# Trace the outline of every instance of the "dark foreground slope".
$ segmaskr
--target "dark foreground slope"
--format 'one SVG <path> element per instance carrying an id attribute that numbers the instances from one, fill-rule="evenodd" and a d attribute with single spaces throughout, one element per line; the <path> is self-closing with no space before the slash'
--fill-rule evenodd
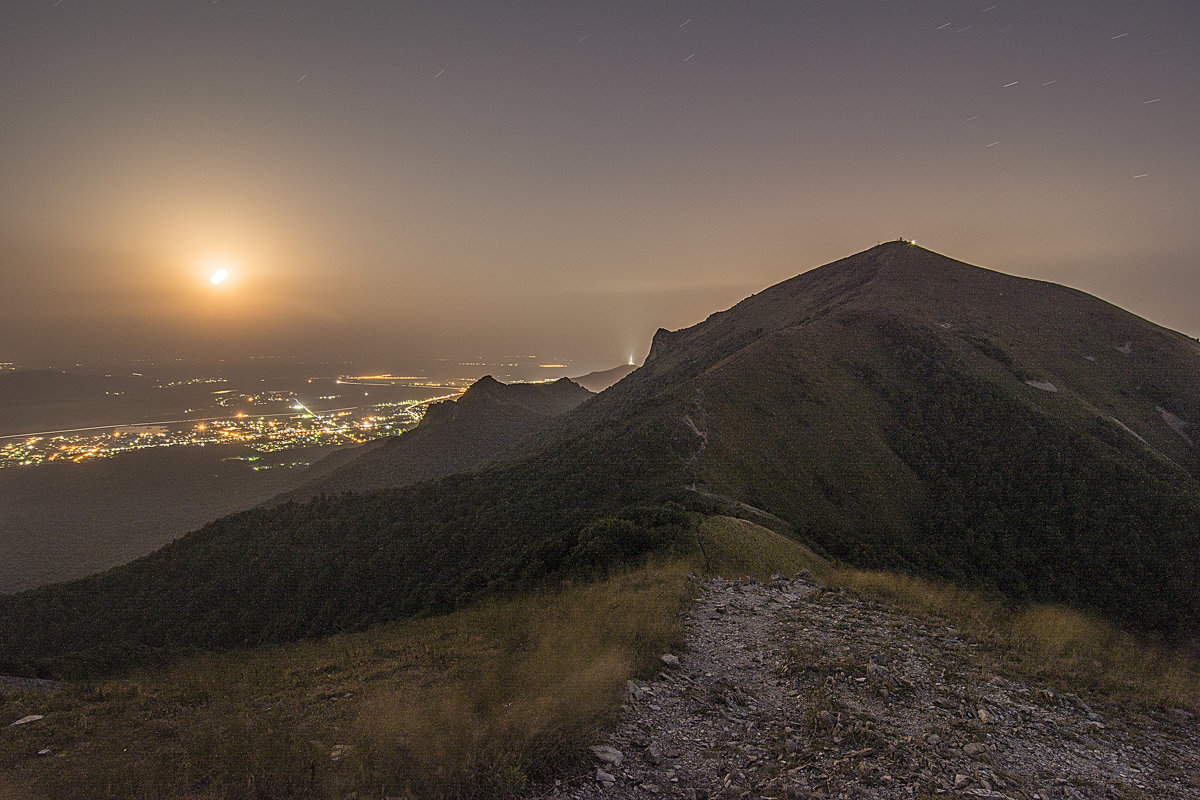
<path id="1" fill-rule="evenodd" d="M 657 334 L 647 364 L 526 442 L 523 459 L 408 488 L 264 509 L 220 520 L 141 561 L 96 577 L 0 600 L 0 652 L 29 662 L 95 646 L 226 646 L 312 635 L 452 605 L 467 598 L 610 564 L 663 545 L 678 532 L 676 516 L 632 508 L 670 499 L 750 504 L 787 520 L 799 535 L 829 553 L 860 564 L 898 566 L 997 590 L 1016 598 L 1069 603 L 1094 609 L 1130 627 L 1182 638 L 1197 632 L 1200 494 L 1193 422 L 1200 419 L 1200 344 L 1075 290 L 980 269 L 905 243 L 889 243 L 785 281 L 687 330 Z"/>
<path id="2" fill-rule="evenodd" d="M 473 471 L 499 460 L 517 444 L 592 396 L 592 392 L 565 378 L 550 383 L 530 384 L 503 384 L 487 375 L 472 385 L 461 397 L 431 405 L 416 428 L 400 436 L 363 446 L 361 454 L 333 471 L 325 470 L 323 464 L 313 465 L 314 476 L 276 500 L 305 500 L 318 495 L 354 491 L 359 492 L 405 485 L 453 474 Z"/>

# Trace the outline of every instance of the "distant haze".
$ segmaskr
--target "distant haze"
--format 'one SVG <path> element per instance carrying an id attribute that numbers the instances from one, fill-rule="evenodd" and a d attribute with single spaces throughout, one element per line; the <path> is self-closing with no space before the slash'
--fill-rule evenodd
<path id="1" fill-rule="evenodd" d="M 518 355 L 610 366 L 644 356 L 656 327 L 680 328 L 792 274 L 900 236 L 979 265 L 1076 286 L 1189 335 L 1200 333 L 1200 161 L 1195 157 L 1200 118 L 1200 6 L 1192 2 L 1018 2 L 558 3 L 67 3 L 6 5 L 0 32 L 0 360 L 35 366 L 122 357 L 243 358 L 267 354 L 391 364 L 414 358 Z"/>

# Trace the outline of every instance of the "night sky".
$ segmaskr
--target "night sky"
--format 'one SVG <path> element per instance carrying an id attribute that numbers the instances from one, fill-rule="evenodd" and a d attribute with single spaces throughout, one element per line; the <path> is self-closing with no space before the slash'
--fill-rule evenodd
<path id="1" fill-rule="evenodd" d="M 730 2 L 457 3 L 8 0 L 0 11 L 0 358 L 30 366 L 143 357 L 239 358 L 267 353 L 343 359 L 388 369 L 414 358 L 524 355 L 609 365 L 644 356 L 655 328 L 685 326 L 798 272 L 901 236 L 971 263 L 1076 286 L 1192 336 L 1200 330 L 1200 3 L 1085 0 Z M 224 264 L 231 277 L 215 287 L 208 277 Z"/>

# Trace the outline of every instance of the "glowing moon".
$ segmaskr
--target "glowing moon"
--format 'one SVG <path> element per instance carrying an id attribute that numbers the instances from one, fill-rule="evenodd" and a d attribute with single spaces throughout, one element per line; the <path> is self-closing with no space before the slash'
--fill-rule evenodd
<path id="1" fill-rule="evenodd" d="M 227 256 L 208 258 L 202 265 L 203 274 L 208 275 L 208 280 L 212 287 L 219 287 L 223 284 L 231 286 L 234 275 L 234 271 L 237 265 L 233 259 Z"/>

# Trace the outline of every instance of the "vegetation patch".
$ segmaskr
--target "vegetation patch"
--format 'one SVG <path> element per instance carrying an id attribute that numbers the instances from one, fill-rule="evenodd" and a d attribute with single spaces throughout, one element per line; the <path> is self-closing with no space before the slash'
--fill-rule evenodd
<path id="1" fill-rule="evenodd" d="M 934 336 L 895 319 L 880 324 L 879 331 L 897 375 L 879 380 L 875 388 L 891 407 L 891 422 L 886 431 L 888 445 L 921 482 L 925 496 L 908 531 L 880 525 L 845 531 L 818 529 L 808 531 L 819 548 L 859 567 L 906 570 L 1003 594 L 1017 602 L 1059 604 L 1095 611 L 1129 630 L 1154 633 L 1178 644 L 1194 633 L 1200 614 L 1200 557 L 1200 484 L 1183 470 L 1156 457 L 1100 416 L 1082 425 L 1043 414 L 991 384 L 956 367 L 954 354 Z"/>
<path id="2" fill-rule="evenodd" d="M 937 616 L 984 643 L 998 670 L 1008 670 L 1023 676 L 1043 679 L 1071 691 L 1091 691 L 1155 705 L 1180 706 L 1200 711 L 1200 664 L 1183 651 L 1150 644 L 1096 616 L 1060 606 L 1040 605 L 1018 607 L 967 589 L 898 573 L 839 568 L 829 576 L 830 582 L 910 612 Z"/>
<path id="3" fill-rule="evenodd" d="M 0 696 L 0 722 L 41 713 L 42 720 L 7 729 L 0 741 L 0 796 L 17 800 L 40 798 L 294 798 L 406 796 L 428 798 L 506 797 L 575 760 L 619 707 L 627 679 L 648 671 L 661 653 L 680 644 L 680 610 L 689 597 L 686 565 L 676 560 L 624 571 L 598 581 L 476 605 L 445 615 L 382 625 L 315 641 L 193 657 L 164 668 L 137 670 L 100 683 L 74 684 L 52 695 L 14 693 Z"/>

